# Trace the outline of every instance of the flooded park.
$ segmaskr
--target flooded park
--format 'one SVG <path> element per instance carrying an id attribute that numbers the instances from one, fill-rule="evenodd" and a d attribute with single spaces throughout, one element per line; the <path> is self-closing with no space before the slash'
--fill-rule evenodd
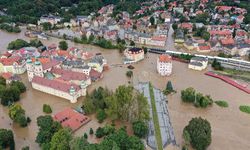
<path id="1" fill-rule="evenodd" d="M 150 81 L 156 88 L 165 89 L 167 81 L 172 81 L 173 87 L 178 93 L 168 96 L 168 110 L 176 139 L 177 145 L 181 146 L 183 142 L 182 133 L 183 129 L 193 117 L 200 117 L 205 118 L 211 123 L 212 131 L 212 142 L 208 149 L 209 150 L 220 150 L 222 149 L 233 150 L 237 149 L 246 150 L 250 149 L 250 115 L 243 113 L 239 110 L 239 105 L 250 105 L 250 95 L 241 91 L 234 87 L 220 80 L 204 75 L 205 72 L 199 72 L 188 69 L 187 64 L 174 61 L 173 64 L 173 74 L 169 77 L 162 77 L 156 73 L 156 60 L 159 55 L 149 53 L 146 55 L 144 60 L 133 65 L 134 67 L 132 80 L 126 77 L 127 65 L 122 65 L 123 55 L 117 50 L 106 50 L 90 45 L 75 44 L 69 41 L 68 40 L 69 47 L 78 47 L 94 53 L 102 53 L 109 65 L 109 70 L 104 72 L 104 78 L 91 85 L 88 90 L 90 92 L 97 87 L 102 86 L 114 90 L 120 85 L 127 84 L 136 84 L 140 82 L 145 82 Z M 43 93 L 39 91 L 32 89 L 31 85 L 28 81 L 26 73 L 20 76 L 27 87 L 27 92 L 21 95 L 21 100 L 17 103 L 20 103 L 32 121 L 28 127 L 22 128 L 12 122 L 8 115 L 8 108 L 1 105 L 0 108 L 0 128 L 12 129 L 14 133 L 17 150 L 25 146 L 30 146 L 31 149 L 39 149 L 38 145 L 35 141 L 38 129 L 36 122 L 36 118 L 41 115 L 44 115 L 42 108 L 43 104 L 48 104 L 52 107 L 53 111 L 52 115 L 67 107 L 75 107 L 81 105 L 84 100 L 82 96 L 76 104 L 72 104 L 65 100 L 55 96 Z M 214 105 L 205 109 L 197 108 L 190 104 L 183 103 L 181 100 L 181 90 L 188 88 L 191 87 L 204 94 L 210 95 L 215 100 L 224 100 L 228 102 L 229 106 L 228 108 L 222 108 L 214 104 Z M 11 34 L 0 31 L 0 39 L 1 53 L 6 50 L 8 43 L 18 38 L 29 40 L 28 38 L 24 36 L 24 30 L 19 34 Z M 77 136 L 81 136 L 91 128 L 96 129 L 99 125 L 93 115 L 89 117 L 94 119 L 73 134 Z M 54 43 L 58 44 L 60 39 L 51 38 L 47 41 L 41 41 L 46 45 Z M 94 138 L 90 137 L 89 140 L 92 142 L 97 142 Z"/>

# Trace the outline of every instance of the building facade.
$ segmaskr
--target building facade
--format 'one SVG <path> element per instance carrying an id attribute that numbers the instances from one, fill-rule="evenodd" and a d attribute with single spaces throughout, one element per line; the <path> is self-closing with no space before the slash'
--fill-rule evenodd
<path id="1" fill-rule="evenodd" d="M 172 71 L 172 60 L 171 56 L 163 54 L 164 55 L 160 55 L 157 59 L 157 72 L 162 76 L 167 76 L 171 75 Z"/>

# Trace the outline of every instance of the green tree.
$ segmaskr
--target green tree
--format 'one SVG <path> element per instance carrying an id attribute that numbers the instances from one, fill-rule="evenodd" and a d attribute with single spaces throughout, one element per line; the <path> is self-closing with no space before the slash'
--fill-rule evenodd
<path id="1" fill-rule="evenodd" d="M 52 109 L 51 109 L 50 105 L 46 104 L 43 104 L 43 112 L 48 114 L 52 113 Z"/>
<path id="2" fill-rule="evenodd" d="M 6 79 L 1 76 L 0 77 L 0 85 L 3 85 L 5 88 L 6 84 Z"/>
<path id="3" fill-rule="evenodd" d="M 181 97 L 182 101 L 187 102 L 194 102 L 195 100 L 195 90 L 192 88 L 190 87 L 186 89 L 181 91 Z"/>
<path id="4" fill-rule="evenodd" d="M 29 46 L 29 43 L 21 39 L 18 39 L 9 43 L 7 49 L 15 50 L 25 47 Z"/>
<path id="5" fill-rule="evenodd" d="M 90 135 L 94 134 L 94 132 L 92 128 L 90 128 L 89 133 Z"/>
<path id="6" fill-rule="evenodd" d="M 104 133 L 103 128 L 99 127 L 98 127 L 95 133 L 96 137 L 99 138 L 103 137 L 104 135 Z"/>
<path id="7" fill-rule="evenodd" d="M 150 18 L 150 21 L 151 25 L 155 25 L 155 19 L 152 15 Z"/>
<path id="8" fill-rule="evenodd" d="M 21 93 L 24 93 L 26 90 L 26 86 L 24 85 L 25 84 L 20 81 L 12 81 L 10 85 L 10 86 L 17 87 Z"/>
<path id="9" fill-rule="evenodd" d="M 94 105 L 92 100 L 89 94 L 87 93 L 85 98 L 83 102 L 83 107 L 84 111 L 86 114 L 90 114 L 94 112 L 95 112 L 95 105 Z"/>
<path id="10" fill-rule="evenodd" d="M 172 27 L 175 32 L 178 28 L 178 25 L 175 23 L 171 25 L 173 26 Z"/>
<path id="11" fill-rule="evenodd" d="M 5 149 L 9 147 L 10 149 L 11 150 L 15 150 L 15 144 L 13 132 L 10 130 L 4 129 L 0 129 L 0 149 Z"/>
<path id="12" fill-rule="evenodd" d="M 131 78 L 133 75 L 133 71 L 130 70 L 126 72 L 126 76 L 129 78 Z"/>
<path id="13" fill-rule="evenodd" d="M 130 46 L 135 46 L 135 42 L 134 41 L 130 41 Z"/>
<path id="14" fill-rule="evenodd" d="M 135 135 L 140 138 L 145 138 L 148 132 L 148 126 L 144 123 L 146 122 L 139 121 L 135 121 L 137 122 L 133 122 L 132 126 L 134 134 Z"/>
<path id="15" fill-rule="evenodd" d="M 88 43 L 90 43 L 90 44 L 95 40 L 95 36 L 92 34 L 91 34 L 88 39 Z"/>
<path id="16" fill-rule="evenodd" d="M 66 41 L 60 41 L 59 44 L 59 48 L 62 50 L 67 50 L 68 49 L 68 45 Z"/>
<path id="17" fill-rule="evenodd" d="M 51 30 L 52 28 L 52 24 L 48 22 L 43 23 L 41 24 L 43 28 L 43 30 L 48 31 L 46 30 Z"/>
<path id="18" fill-rule="evenodd" d="M 107 116 L 104 110 L 101 109 L 97 111 L 97 115 L 96 116 L 99 123 L 101 123 L 105 120 Z"/>
<path id="19" fill-rule="evenodd" d="M 211 143 L 211 128 L 210 123 L 206 120 L 200 117 L 198 118 L 192 118 L 192 119 L 186 127 L 184 128 L 183 133 L 185 136 L 189 135 L 190 137 L 190 142 L 193 147 L 198 150 L 205 150 Z"/>
<path id="20" fill-rule="evenodd" d="M 218 59 L 214 59 L 211 66 L 214 68 L 212 69 L 219 70 L 223 70 L 224 69 L 222 65 L 221 67 L 221 63 L 216 60 Z"/>
<path id="21" fill-rule="evenodd" d="M 50 144 L 49 144 L 53 135 L 62 128 L 59 122 L 54 121 L 52 117 L 48 115 L 44 116 L 39 116 L 37 119 L 37 124 L 39 128 L 39 131 L 36 138 L 36 142 L 39 143 L 40 146 L 45 147 L 50 147 Z"/>
<path id="22" fill-rule="evenodd" d="M 12 105 L 11 104 L 9 111 L 9 116 L 13 121 L 18 123 L 21 127 L 26 127 L 27 125 L 27 120 L 25 116 L 25 110 L 20 106 L 22 105 L 16 104 Z"/>
<path id="23" fill-rule="evenodd" d="M 84 133 L 84 138 L 87 139 L 88 137 L 87 133 Z"/>
<path id="24" fill-rule="evenodd" d="M 73 139 L 70 141 L 70 150 L 85 150 L 86 146 L 87 148 L 88 143 L 86 139 L 87 138 L 81 137 L 77 137 Z"/>
<path id="25" fill-rule="evenodd" d="M 43 46 L 43 44 L 40 40 L 36 39 L 32 40 L 31 39 L 29 44 L 30 46 L 38 48 L 38 47 Z"/>
<path id="26" fill-rule="evenodd" d="M 51 145 L 50 150 L 69 150 L 70 148 L 70 142 L 72 139 L 72 135 L 69 129 L 60 129 L 59 131 L 54 134 L 51 140 L 50 145 Z"/>
<path id="27" fill-rule="evenodd" d="M 202 33 L 202 38 L 206 41 L 208 41 L 210 38 L 210 33 L 206 31 Z"/>

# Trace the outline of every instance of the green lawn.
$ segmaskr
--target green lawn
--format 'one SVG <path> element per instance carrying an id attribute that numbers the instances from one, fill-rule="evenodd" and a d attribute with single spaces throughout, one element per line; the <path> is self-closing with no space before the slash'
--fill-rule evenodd
<path id="1" fill-rule="evenodd" d="M 250 106 L 244 105 L 242 105 L 239 107 L 240 111 L 250 114 Z"/>
<path id="2" fill-rule="evenodd" d="M 216 104 L 221 107 L 228 107 L 229 106 L 227 102 L 226 101 L 218 100 L 220 101 L 215 101 Z"/>
<path id="3" fill-rule="evenodd" d="M 157 144 L 158 150 L 163 150 L 162 143 L 160 128 L 159 123 L 157 112 L 155 103 L 155 99 L 152 85 L 150 84 L 152 83 L 149 83 L 149 87 L 151 100 L 153 118 L 154 125 L 155 131 L 155 135 Z"/>

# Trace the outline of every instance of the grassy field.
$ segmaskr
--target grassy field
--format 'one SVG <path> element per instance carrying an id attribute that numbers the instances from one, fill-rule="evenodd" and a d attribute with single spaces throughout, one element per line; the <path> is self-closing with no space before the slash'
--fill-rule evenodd
<path id="1" fill-rule="evenodd" d="M 244 105 L 242 105 L 239 107 L 240 111 L 250 114 L 250 106 Z"/>
<path id="2" fill-rule="evenodd" d="M 221 101 L 215 101 L 216 104 L 221 107 L 228 107 L 229 106 L 227 102 L 225 101 L 219 100 Z"/>
<path id="3" fill-rule="evenodd" d="M 157 144 L 158 150 L 163 150 L 162 143 L 160 128 L 159 123 L 157 112 L 155 103 L 155 99 L 152 85 L 151 84 L 150 82 L 149 86 L 151 101 L 153 118 L 154 125 L 155 131 L 155 135 Z"/>
<path id="4" fill-rule="evenodd" d="M 241 71 L 232 69 L 225 69 L 222 71 L 215 71 L 215 73 L 216 73 L 227 76 L 237 79 L 244 80 L 242 81 L 250 82 L 250 72 L 245 71 Z"/>

